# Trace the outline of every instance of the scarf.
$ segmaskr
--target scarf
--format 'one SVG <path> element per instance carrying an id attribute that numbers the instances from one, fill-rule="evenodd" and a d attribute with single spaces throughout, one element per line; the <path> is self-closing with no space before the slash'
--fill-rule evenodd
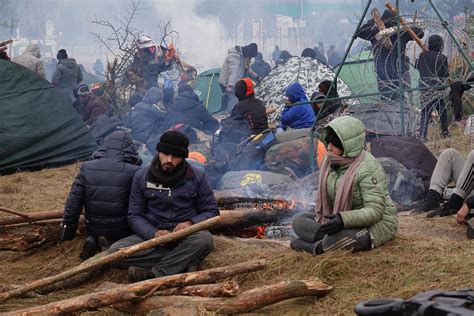
<path id="1" fill-rule="evenodd" d="M 324 216 L 350 210 L 352 206 L 352 199 L 354 188 L 354 180 L 356 172 L 365 155 L 365 151 L 362 151 L 358 156 L 351 158 L 337 156 L 327 153 L 327 155 L 320 170 L 319 183 L 319 188 L 316 201 L 316 219 L 318 223 L 323 224 L 328 221 Z M 349 166 L 338 186 L 336 189 L 336 193 L 334 201 L 334 205 L 331 205 L 327 192 L 327 180 L 331 166 Z"/>
<path id="2" fill-rule="evenodd" d="M 157 156 L 156 154 L 151 163 L 147 176 L 147 180 L 155 184 L 160 184 L 164 187 L 172 188 L 175 185 L 184 179 L 187 170 L 189 165 L 185 160 L 174 170 L 172 174 L 167 174 L 162 171 L 161 164 L 158 154 Z"/>

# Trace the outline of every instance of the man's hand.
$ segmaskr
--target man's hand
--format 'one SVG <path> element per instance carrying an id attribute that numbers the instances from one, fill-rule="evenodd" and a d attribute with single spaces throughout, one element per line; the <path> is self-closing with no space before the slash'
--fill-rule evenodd
<path id="1" fill-rule="evenodd" d="M 457 213 L 457 221 L 459 224 L 463 224 L 465 222 L 466 218 L 469 213 L 469 208 L 467 205 L 467 203 L 463 203 L 462 207 L 460 209 Z"/>
<path id="2" fill-rule="evenodd" d="M 155 238 L 158 237 L 166 235 L 170 233 L 170 231 L 166 230 L 158 230 L 155 232 L 155 236 L 154 236 Z"/>
<path id="3" fill-rule="evenodd" d="M 188 221 L 180 223 L 174 228 L 173 232 L 175 232 L 186 228 L 192 225 L 193 224 L 189 219 Z"/>

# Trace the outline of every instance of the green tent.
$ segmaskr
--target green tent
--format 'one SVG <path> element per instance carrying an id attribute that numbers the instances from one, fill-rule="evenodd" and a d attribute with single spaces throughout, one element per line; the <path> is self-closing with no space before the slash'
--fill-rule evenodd
<path id="1" fill-rule="evenodd" d="M 378 93 L 377 81 L 372 53 L 369 51 L 363 51 L 359 53 L 348 57 L 342 67 L 339 76 L 349 87 L 356 95 L 361 94 L 374 93 Z M 414 88 L 418 87 L 419 73 L 417 69 L 410 65 L 410 71 L 411 87 Z M 359 99 L 360 103 L 374 103 L 374 99 L 378 97 L 366 97 Z M 414 96 L 418 96 L 418 92 L 414 92 Z M 333 71 L 337 71 L 336 67 Z"/>
<path id="2" fill-rule="evenodd" d="M 210 114 L 215 113 L 221 109 L 221 105 L 222 91 L 219 85 L 218 80 L 220 73 L 220 68 L 215 68 L 203 72 L 198 75 L 196 81 L 196 86 L 194 91 L 198 96 Z"/>
<path id="3" fill-rule="evenodd" d="M 4 60 L 0 60 L 0 122 L 0 174 L 4 174 L 14 172 L 19 169 L 39 169 L 45 167 L 61 165 L 88 158 L 97 147 L 95 140 L 90 134 L 83 121 L 67 99 L 50 83 L 24 67 Z"/>

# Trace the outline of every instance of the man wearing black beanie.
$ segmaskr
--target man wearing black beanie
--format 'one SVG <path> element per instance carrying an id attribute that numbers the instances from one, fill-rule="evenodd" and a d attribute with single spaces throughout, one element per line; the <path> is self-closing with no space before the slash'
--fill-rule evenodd
<path id="1" fill-rule="evenodd" d="M 195 224 L 220 214 L 212 190 L 204 173 L 197 169 L 190 166 L 187 162 L 189 141 L 185 135 L 177 131 L 171 130 L 165 132 L 156 146 L 157 153 L 149 166 L 140 170 L 135 174 L 130 195 L 128 215 L 128 223 L 135 234 L 120 240 L 113 244 L 110 248 L 112 252 L 138 243 L 184 229 Z M 137 282 L 148 279 L 194 270 L 199 262 L 213 250 L 213 241 L 212 234 L 208 231 L 198 231 L 175 243 L 145 250 L 116 263 L 119 268 L 128 268 L 129 282 Z"/>

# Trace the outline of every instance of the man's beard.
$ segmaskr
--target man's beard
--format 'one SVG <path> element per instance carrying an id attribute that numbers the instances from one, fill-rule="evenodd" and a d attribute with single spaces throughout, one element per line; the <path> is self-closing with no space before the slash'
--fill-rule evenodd
<path id="1" fill-rule="evenodd" d="M 162 172 L 168 175 L 172 175 L 176 168 L 172 163 L 165 163 L 161 165 L 161 168 Z"/>

